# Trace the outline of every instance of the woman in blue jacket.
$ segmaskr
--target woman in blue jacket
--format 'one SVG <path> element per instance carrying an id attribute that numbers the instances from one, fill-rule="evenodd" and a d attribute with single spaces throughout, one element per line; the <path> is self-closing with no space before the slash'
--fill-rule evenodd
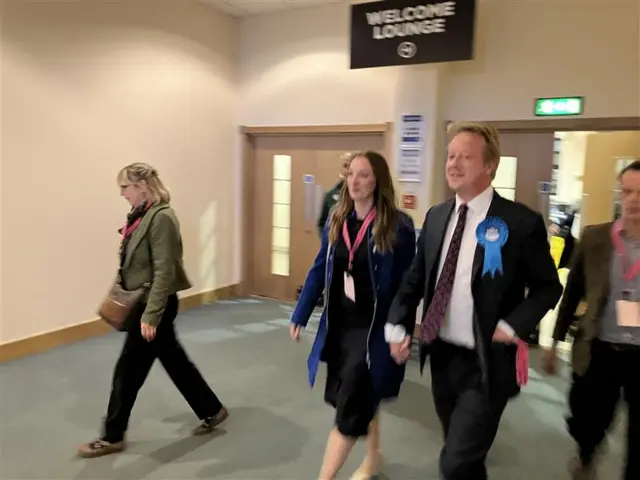
<path id="1" fill-rule="evenodd" d="M 364 462 L 351 479 L 366 480 L 376 475 L 380 464 L 378 408 L 382 400 L 397 398 L 404 375 L 404 366 L 393 361 L 384 333 L 388 309 L 406 271 L 415 256 L 415 232 L 413 220 L 397 208 L 394 189 L 388 165 L 384 157 L 374 152 L 364 152 L 353 157 L 349 165 L 347 180 L 323 230 L 321 248 L 309 272 L 291 320 L 290 334 L 297 342 L 302 328 L 306 326 L 320 295 L 325 291 L 325 307 L 308 361 L 309 382 L 313 386 L 320 360 L 327 363 L 328 373 L 325 390 L 325 401 L 335 408 L 335 426 L 330 433 L 320 476 L 321 480 L 333 479 L 346 460 L 356 440 L 362 437 L 367 437 L 367 452 Z"/>

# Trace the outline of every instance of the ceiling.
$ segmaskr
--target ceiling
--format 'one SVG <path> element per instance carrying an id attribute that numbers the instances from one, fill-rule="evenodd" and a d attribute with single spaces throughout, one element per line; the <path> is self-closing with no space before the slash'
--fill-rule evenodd
<path id="1" fill-rule="evenodd" d="M 344 0 L 198 0 L 201 2 L 223 11 L 235 17 L 244 17 L 264 14 L 281 11 L 312 7 L 327 4 L 342 4 L 361 3 L 360 1 Z"/>

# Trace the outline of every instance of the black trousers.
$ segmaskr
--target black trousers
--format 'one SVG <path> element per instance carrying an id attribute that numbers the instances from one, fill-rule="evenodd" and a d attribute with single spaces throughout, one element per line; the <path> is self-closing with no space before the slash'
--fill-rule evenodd
<path id="1" fill-rule="evenodd" d="M 158 358 L 166 372 L 199 419 L 203 419 L 215 416 L 222 407 L 221 402 L 205 381 L 195 365 L 191 362 L 176 336 L 174 321 L 178 312 L 178 299 L 176 295 L 171 295 L 153 341 L 149 342 L 141 336 L 139 320 L 132 322 L 132 326 L 127 335 L 113 374 L 112 386 L 102 439 L 111 442 L 123 441 L 128 424 L 131 412 L 140 389 L 144 383 L 156 358 Z M 135 314 L 142 315 L 143 307 Z"/>
<path id="2" fill-rule="evenodd" d="M 640 347 L 612 344 L 594 340 L 592 345 L 590 365 L 584 377 L 575 375 L 569 396 L 570 415 L 567 421 L 569 432 L 578 445 L 581 458 L 584 464 L 589 464 L 606 435 L 613 421 L 617 406 L 622 395 L 628 407 L 627 454 L 624 480 L 640 480 Z"/>
<path id="3" fill-rule="evenodd" d="M 484 480 L 488 479 L 485 461 L 496 436 L 501 418 L 509 397 L 500 386 L 489 389 L 489 396 L 482 384 L 480 361 L 475 351 L 437 340 L 430 350 L 430 358 L 433 394 L 436 411 L 443 427 L 445 440 L 439 461 L 441 475 L 444 480 Z"/>

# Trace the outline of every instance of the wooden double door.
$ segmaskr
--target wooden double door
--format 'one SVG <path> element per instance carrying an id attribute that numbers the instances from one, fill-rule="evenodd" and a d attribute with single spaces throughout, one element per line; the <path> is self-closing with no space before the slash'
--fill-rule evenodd
<path id="1" fill-rule="evenodd" d="M 339 183 L 342 170 L 342 156 L 346 153 L 373 150 L 384 154 L 385 138 L 383 134 L 345 134 L 341 135 L 297 135 L 293 136 L 277 135 L 254 136 L 251 167 L 253 189 L 250 196 L 253 207 L 249 218 L 250 231 L 247 275 L 247 284 L 249 293 L 277 299 L 295 300 L 297 289 L 303 282 L 320 248 L 318 225 L 324 195 Z"/>
<path id="2" fill-rule="evenodd" d="M 547 208 L 547 211 L 540 211 L 544 216 L 548 214 L 548 207 L 539 192 L 539 182 L 551 182 L 554 165 L 554 132 L 529 132 L 525 133 L 500 133 L 501 156 L 518 159 L 514 162 L 516 166 L 515 179 L 515 200 L 524 204 L 537 211 Z"/>

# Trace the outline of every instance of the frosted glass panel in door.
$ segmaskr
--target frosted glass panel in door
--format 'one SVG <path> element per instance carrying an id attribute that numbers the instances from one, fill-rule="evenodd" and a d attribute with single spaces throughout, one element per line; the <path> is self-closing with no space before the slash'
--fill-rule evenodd
<path id="1" fill-rule="evenodd" d="M 515 201 L 515 189 L 501 188 L 495 188 L 494 186 L 494 190 L 501 196 L 506 199 L 513 201 Z"/>
<path id="2" fill-rule="evenodd" d="M 518 161 L 517 157 L 511 156 L 502 156 L 500 160 L 499 166 L 496 172 L 496 175 L 492 183 L 493 187 L 497 189 L 501 188 L 504 189 L 515 189 L 516 185 L 517 165 Z"/>
<path id="3" fill-rule="evenodd" d="M 271 263 L 272 267 L 272 274 L 275 275 L 287 277 L 290 275 L 290 256 L 289 252 L 281 252 L 273 249 L 271 256 L 272 255 Z"/>
<path id="4" fill-rule="evenodd" d="M 504 156 L 500 158 L 500 162 L 494 179 L 492 185 L 497 193 L 503 197 L 510 200 L 515 200 L 515 193 L 517 169 L 517 157 L 511 156 Z"/>

